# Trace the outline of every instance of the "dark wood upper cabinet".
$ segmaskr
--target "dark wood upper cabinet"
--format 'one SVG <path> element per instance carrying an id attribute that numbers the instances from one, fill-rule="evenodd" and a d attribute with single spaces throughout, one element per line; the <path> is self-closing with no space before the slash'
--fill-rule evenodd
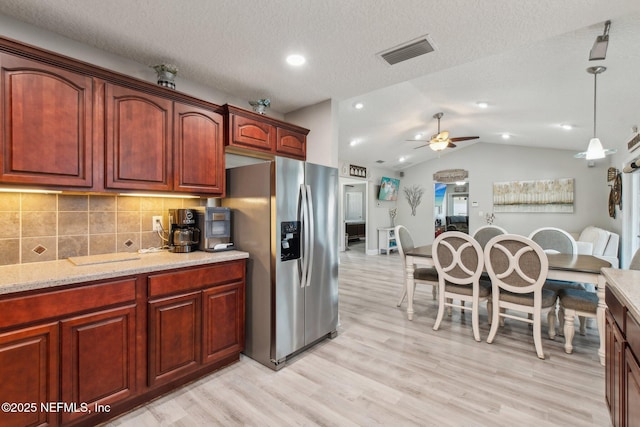
<path id="1" fill-rule="evenodd" d="M 206 109 L 175 102 L 174 107 L 174 190 L 195 193 L 210 193 L 223 196 L 225 189 L 224 140 L 224 120 L 223 115 Z"/>
<path id="2" fill-rule="evenodd" d="M 265 152 L 273 153 L 276 139 L 276 130 L 274 126 L 268 123 L 234 114 L 230 116 L 231 128 L 231 137 L 229 141 L 229 145 Z"/>
<path id="3" fill-rule="evenodd" d="M 292 124 L 230 105 L 225 106 L 229 119 L 228 134 L 225 144 L 230 148 L 241 153 L 258 152 L 273 155 L 278 155 L 295 158 L 301 160 L 306 160 L 306 137 L 310 130 Z"/>
<path id="4" fill-rule="evenodd" d="M 297 158 L 306 159 L 306 133 L 282 128 L 277 128 L 277 138 L 276 153 L 292 156 Z"/>
<path id="5" fill-rule="evenodd" d="M 32 184 L 56 186 L 92 187 L 92 116 L 93 78 L 35 61 L 3 53 L 0 57 L 1 77 L 0 115 L 2 119 L 2 133 L 0 182 L 14 184 Z"/>
<path id="6" fill-rule="evenodd" d="M 171 137 L 172 113 L 172 101 L 164 98 L 128 88 L 107 84 L 105 97 L 106 133 L 105 184 L 107 188 L 118 189 L 171 191 L 172 187 Z"/>

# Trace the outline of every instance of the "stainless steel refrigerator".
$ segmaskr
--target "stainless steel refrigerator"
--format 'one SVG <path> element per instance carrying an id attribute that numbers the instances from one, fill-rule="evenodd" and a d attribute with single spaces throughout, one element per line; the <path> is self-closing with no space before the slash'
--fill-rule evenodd
<path id="1" fill-rule="evenodd" d="M 275 370 L 284 366 L 287 359 L 325 338 L 335 336 L 338 323 L 338 238 L 337 217 L 338 169 L 279 157 L 272 161 L 227 169 L 227 196 L 221 203 L 233 209 L 232 228 L 232 239 L 238 249 L 249 252 L 246 299 L 246 338 L 244 354 Z"/>

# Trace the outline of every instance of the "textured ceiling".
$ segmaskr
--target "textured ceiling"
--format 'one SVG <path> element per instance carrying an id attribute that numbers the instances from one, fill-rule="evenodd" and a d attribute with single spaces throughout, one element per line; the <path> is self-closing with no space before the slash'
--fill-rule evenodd
<path id="1" fill-rule="evenodd" d="M 589 137 L 592 86 L 586 73 L 588 49 L 608 18 L 613 20 L 607 64 L 618 54 L 621 65 L 637 62 L 638 38 L 628 50 L 622 50 L 622 30 L 625 25 L 631 34 L 639 23 L 628 16 L 640 13 L 638 0 L 601 1 L 593 0 L 480 1 L 472 0 L 429 1 L 421 0 L 199 0 L 179 1 L 157 0 L 1 0 L 0 13 L 147 65 L 167 62 L 179 65 L 179 77 L 204 84 L 243 99 L 272 98 L 272 109 L 284 113 L 331 98 L 340 100 L 340 158 L 368 165 L 384 154 L 388 158 L 408 155 L 412 164 L 425 160 L 433 154 L 415 149 L 405 140 L 418 130 L 435 132 L 434 112 L 445 111 L 441 126 L 456 136 L 479 134 L 482 141 L 501 143 L 493 136 L 502 130 L 515 133 L 510 143 L 582 149 Z M 434 52 L 390 67 L 376 54 L 426 34 L 436 47 Z M 602 77 L 602 102 L 606 103 L 606 85 L 622 87 L 622 79 L 633 75 L 613 66 Z M 565 143 L 547 127 L 569 120 L 584 131 Z M 304 54 L 309 62 L 296 70 L 285 65 L 284 57 L 292 51 Z M 349 108 L 356 98 L 365 100 L 367 106 L 356 114 Z M 478 100 L 490 102 L 490 108 L 481 112 L 471 106 Z M 361 138 L 360 152 L 348 146 L 352 138 Z M 621 96 L 629 97 L 638 93 L 633 82 Z M 626 130 L 632 125 L 625 117 L 615 117 Z M 387 166 L 400 169 L 405 166 L 390 161 Z M 562 104 L 569 97 L 575 102 Z M 548 41 L 555 38 L 564 45 Z"/>

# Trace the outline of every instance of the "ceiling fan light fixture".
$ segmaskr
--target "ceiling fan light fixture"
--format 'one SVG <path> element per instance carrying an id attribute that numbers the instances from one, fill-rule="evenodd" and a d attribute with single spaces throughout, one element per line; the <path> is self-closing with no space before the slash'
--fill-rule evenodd
<path id="1" fill-rule="evenodd" d="M 441 151 L 447 148 L 449 144 L 449 141 L 445 140 L 433 140 L 429 143 L 429 147 L 434 151 Z"/>

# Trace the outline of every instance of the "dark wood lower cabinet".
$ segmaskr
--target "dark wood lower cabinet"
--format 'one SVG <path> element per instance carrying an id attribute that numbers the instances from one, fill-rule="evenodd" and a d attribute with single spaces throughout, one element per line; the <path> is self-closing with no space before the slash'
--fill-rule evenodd
<path id="1" fill-rule="evenodd" d="M 61 322 L 61 376 L 62 401 L 76 404 L 80 410 L 76 411 L 65 411 L 61 413 L 63 422 L 89 415 L 81 405 L 87 405 L 92 412 L 98 405 L 106 407 L 132 396 L 136 393 L 135 373 L 135 358 L 136 354 L 135 341 L 135 323 L 136 315 L 134 306 L 112 309 L 73 318 Z"/>
<path id="2" fill-rule="evenodd" d="M 213 363 L 232 355 L 241 352 L 244 348 L 245 335 L 244 314 L 245 305 L 244 288 L 244 283 L 239 281 L 231 284 L 218 286 L 203 291 L 203 332 L 202 355 L 203 363 Z"/>
<path id="3" fill-rule="evenodd" d="M 50 323 L 44 325 L 26 328 L 7 333 L 0 334 L 0 402 L 9 404 L 8 411 L 4 407 L 0 415 L 0 423 L 3 427 L 44 426 L 58 426 L 57 414 L 41 410 L 40 403 L 55 402 L 59 401 L 58 376 L 58 348 L 59 344 L 57 323 Z"/>
<path id="4" fill-rule="evenodd" d="M 606 344 L 605 363 L 606 367 L 605 374 L 605 392 L 607 403 L 611 417 L 613 426 L 622 426 L 623 400 L 624 360 L 625 339 L 620 329 L 611 314 L 607 312 L 605 330 Z"/>
<path id="5" fill-rule="evenodd" d="M 625 367 L 624 365 L 626 383 L 625 386 L 625 408 L 626 408 L 624 420 L 627 427 L 636 427 L 640 426 L 640 365 L 629 348 L 627 347 L 625 357 Z"/>
<path id="6" fill-rule="evenodd" d="M 148 306 L 149 320 L 149 333 L 148 338 L 149 348 L 148 364 L 149 368 L 149 386 L 165 383 L 175 379 L 197 368 L 199 364 L 200 334 L 200 292 L 151 301 Z"/>
<path id="7" fill-rule="evenodd" d="M 245 283 L 246 259 L 240 259 L 203 266 L 180 269 L 160 273 L 142 274 L 132 278 L 87 283 L 61 290 L 48 290 L 1 296 L 0 302 L 0 402 L 15 403 L 15 411 L 0 411 L 0 426 L 94 426 L 162 394 L 238 360 L 244 347 Z"/>

